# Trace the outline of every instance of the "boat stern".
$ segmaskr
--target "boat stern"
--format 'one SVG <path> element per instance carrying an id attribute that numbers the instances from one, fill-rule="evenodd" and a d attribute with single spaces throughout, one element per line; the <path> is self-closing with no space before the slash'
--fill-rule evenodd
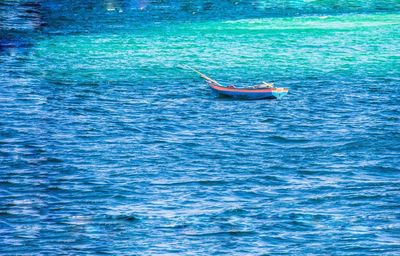
<path id="1" fill-rule="evenodd" d="M 289 89 L 287 88 L 274 88 L 273 92 L 272 90 L 272 94 L 276 99 L 280 99 L 288 94 Z"/>

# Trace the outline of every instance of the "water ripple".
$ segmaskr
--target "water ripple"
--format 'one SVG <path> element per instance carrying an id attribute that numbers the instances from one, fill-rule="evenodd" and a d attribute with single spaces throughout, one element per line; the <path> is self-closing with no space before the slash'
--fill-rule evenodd
<path id="1" fill-rule="evenodd" d="M 0 252 L 9 255 L 38 254 L 207 255 L 335 254 L 340 255 L 395 255 L 400 249 L 400 191 L 399 187 L 400 115 L 398 104 L 400 83 L 399 58 L 400 46 L 398 5 L 392 1 L 384 6 L 374 1 L 353 1 L 331 6 L 330 1 L 299 1 L 288 9 L 276 2 L 266 1 L 238 2 L 220 1 L 213 4 L 164 4 L 147 1 L 113 1 L 57 4 L 52 1 L 42 1 L 38 4 L 19 1 L 0 5 L 0 16 L 12 7 L 16 15 L 1 24 L 0 56 Z M 239 101 L 215 97 L 195 75 L 177 67 L 184 63 L 193 65 L 225 83 L 247 84 L 268 79 L 291 89 L 287 97 L 276 101 Z M 380 12 L 384 7 L 393 13 Z M 303 10 L 302 15 L 291 13 Z"/>

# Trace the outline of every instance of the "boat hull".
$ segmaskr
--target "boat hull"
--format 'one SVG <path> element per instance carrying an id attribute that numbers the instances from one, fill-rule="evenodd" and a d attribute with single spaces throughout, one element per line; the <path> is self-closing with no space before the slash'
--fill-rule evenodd
<path id="1" fill-rule="evenodd" d="M 258 100 L 259 99 L 279 99 L 286 95 L 288 93 L 288 89 L 286 88 L 276 88 L 254 89 L 245 89 L 225 87 L 213 84 L 209 84 L 210 88 L 214 91 L 213 92 L 219 95 L 224 96 L 240 99 Z"/>

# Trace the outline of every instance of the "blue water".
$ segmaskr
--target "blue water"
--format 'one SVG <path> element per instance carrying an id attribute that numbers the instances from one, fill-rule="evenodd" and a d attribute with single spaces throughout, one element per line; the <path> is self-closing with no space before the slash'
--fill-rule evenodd
<path id="1" fill-rule="evenodd" d="M 0 2 L 0 253 L 6 255 L 67 255 L 84 254 L 149 255 L 398 255 L 400 251 L 400 108 L 400 6 L 398 1 L 186 1 L 176 3 L 169 1 L 71 1 L 42 1 Z M 217 98 L 194 73 L 178 68 L 181 63 L 196 67 L 225 84 L 245 85 L 274 79 L 276 86 L 289 87 L 289 94 L 281 100 L 246 101 Z"/>

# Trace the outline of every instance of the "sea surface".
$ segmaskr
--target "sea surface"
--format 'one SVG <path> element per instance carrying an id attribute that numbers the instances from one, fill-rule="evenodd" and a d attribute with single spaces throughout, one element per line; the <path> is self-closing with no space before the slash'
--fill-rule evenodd
<path id="1" fill-rule="evenodd" d="M 93 1 L 0 1 L 0 255 L 392 255 L 400 255 L 400 1 L 382 1 L 227 1 L 145 1 Z M 276 87 L 289 87 L 289 94 L 281 100 L 234 100 L 216 97 L 195 73 L 182 69 L 181 65 L 193 66 L 224 84 L 249 85 L 263 81 L 275 81 Z"/>

